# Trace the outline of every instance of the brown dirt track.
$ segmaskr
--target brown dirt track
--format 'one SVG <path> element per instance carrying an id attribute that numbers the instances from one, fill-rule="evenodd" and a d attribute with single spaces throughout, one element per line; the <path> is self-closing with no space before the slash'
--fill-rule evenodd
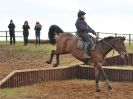
<path id="1" fill-rule="evenodd" d="M 31 86 L 27 86 L 19 88 L 5 89 L 0 89 L 0 99 L 133 99 L 133 84 L 131 81 L 130 83 L 124 82 L 111 82 L 112 88 L 113 86 L 113 90 L 112 94 L 109 93 L 106 88 L 105 83 L 101 82 L 100 85 L 100 86 L 102 90 L 100 93 L 96 93 L 95 90 L 95 82 L 91 80 L 69 80 L 67 81 L 54 81 L 46 82 L 39 84 L 35 84 Z M 0 44 L 0 80 L 3 78 L 12 71 L 17 69 L 24 69 L 41 68 L 45 68 L 52 67 L 52 65 L 47 65 L 45 62 L 45 61 L 49 55 L 43 52 L 35 52 L 38 54 L 30 53 L 29 51 L 25 50 L 14 50 L 14 47 L 7 44 Z M 72 55 L 65 55 L 61 57 L 61 61 L 62 61 L 60 66 L 67 66 L 68 64 L 71 65 L 77 63 L 79 63 L 79 61 L 75 60 L 76 59 L 70 56 Z M 29 45 L 32 46 L 34 45 Z"/>

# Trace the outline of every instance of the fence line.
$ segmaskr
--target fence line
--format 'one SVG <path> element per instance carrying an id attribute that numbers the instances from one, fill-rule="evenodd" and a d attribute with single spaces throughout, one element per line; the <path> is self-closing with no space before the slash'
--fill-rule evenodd
<path id="1" fill-rule="evenodd" d="M 0 36 L 1 38 L 5 38 L 6 43 L 8 41 L 8 37 L 11 37 L 9 35 L 9 31 L 0 31 Z M 21 33 L 22 35 L 23 31 L 15 31 L 15 33 Z M 23 36 L 24 35 L 20 36 L 17 36 L 15 35 L 16 38 L 22 38 Z M 1 37 L 1 33 L 3 33 L 3 35 Z"/>
<path id="2" fill-rule="evenodd" d="M 129 45 L 131 45 L 131 41 L 133 41 L 132 36 L 133 38 L 133 34 L 128 33 L 130 34 L 126 34 L 112 33 L 107 33 L 101 32 L 97 32 L 97 38 L 98 40 L 103 38 L 104 36 L 102 35 L 104 35 L 108 36 L 106 35 L 111 36 L 109 35 L 113 36 L 112 35 L 116 37 L 117 36 L 125 36 L 129 38 L 125 38 L 127 39 L 125 40 L 129 42 Z M 0 36 L 1 38 L 5 38 L 6 43 L 8 41 L 8 37 L 11 37 L 9 35 L 9 31 L 0 31 Z M 20 33 L 21 35 L 22 36 L 15 35 L 15 37 L 18 38 L 22 38 L 23 36 L 23 31 L 15 31 L 15 34 L 16 34 Z M 77 32 L 67 32 L 65 33 L 70 33 L 74 34 Z M 4 35 L 1 35 L 1 33 L 4 33 Z M 101 35 L 103 36 L 100 36 Z"/>

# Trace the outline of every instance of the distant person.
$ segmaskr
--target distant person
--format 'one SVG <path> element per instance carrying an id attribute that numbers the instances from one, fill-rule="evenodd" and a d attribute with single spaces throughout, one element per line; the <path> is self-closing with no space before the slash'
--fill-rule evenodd
<path id="1" fill-rule="evenodd" d="M 36 41 L 36 45 L 38 45 L 39 44 L 40 46 L 40 32 L 42 28 L 42 25 L 38 22 L 37 21 L 34 29 L 35 31 Z"/>
<path id="2" fill-rule="evenodd" d="M 13 45 L 11 44 L 15 45 L 15 23 L 14 25 L 13 20 L 10 20 L 10 24 L 8 25 L 10 37 L 10 45 Z"/>
<path id="3" fill-rule="evenodd" d="M 27 45 L 28 43 L 28 39 L 30 26 L 28 25 L 28 21 L 25 21 L 23 27 L 22 26 L 23 30 L 24 41 L 24 45 Z"/>

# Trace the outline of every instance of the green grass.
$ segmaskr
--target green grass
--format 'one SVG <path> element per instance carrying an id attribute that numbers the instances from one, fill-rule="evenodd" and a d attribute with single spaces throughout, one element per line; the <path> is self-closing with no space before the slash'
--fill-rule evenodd
<path id="1" fill-rule="evenodd" d="M 133 42 L 130 47 L 129 44 L 126 44 L 126 48 L 128 52 L 129 53 L 133 53 Z"/>
<path id="2" fill-rule="evenodd" d="M 17 45 L 11 46 L 10 47 L 9 42 L 7 42 L 1 41 L 0 44 L 7 45 L 8 45 L 8 48 L 4 49 L 9 51 L 12 52 L 10 51 L 15 52 L 20 52 L 21 53 L 22 52 L 28 54 L 26 55 L 35 54 L 33 55 L 40 54 L 49 54 L 53 48 L 54 50 L 55 48 L 56 47 L 50 44 L 42 44 L 39 46 L 37 46 L 33 43 L 26 46 L 23 45 L 23 42 L 18 41 L 16 44 Z M 130 47 L 128 43 L 125 43 L 128 53 L 133 53 L 133 44 L 132 42 Z M 109 52 L 111 53 L 107 53 L 109 54 L 105 57 L 111 57 L 117 55 L 118 55 L 118 54 L 115 50 L 113 55 L 113 51 Z"/>
<path id="3" fill-rule="evenodd" d="M 20 88 L 8 88 L 4 89 L 0 89 L 0 99 L 19 99 L 19 97 L 21 94 L 22 93 Z"/>
<path id="4" fill-rule="evenodd" d="M 13 50 L 17 51 L 20 50 L 18 51 L 32 52 L 41 52 L 42 51 L 46 53 L 51 52 L 52 49 L 56 49 L 54 48 L 56 47 L 50 44 L 42 44 L 39 46 L 37 46 L 33 43 L 26 46 L 23 46 L 23 42 L 18 41 L 16 44 L 17 45 L 11 46 L 9 47 L 11 48 L 7 50 Z M 132 42 L 130 47 L 128 43 L 125 43 L 127 50 L 129 53 L 133 53 L 133 44 Z M 1 41 L 0 44 L 2 44 L 9 45 L 9 42 L 7 42 Z M 115 55 L 117 53 L 115 50 Z M 112 51 L 110 54 L 111 56 Z"/>
<path id="5" fill-rule="evenodd" d="M 36 44 L 29 44 L 26 46 L 23 45 L 23 42 L 17 42 L 16 45 L 11 45 L 13 46 L 9 45 L 9 42 L 0 42 L 0 44 L 8 45 L 8 49 L 6 50 L 13 51 L 22 51 L 31 53 L 35 53 L 42 52 L 47 53 L 51 52 L 52 49 L 56 49 L 54 48 L 56 47 L 50 44 L 42 44 L 39 46 L 34 45 Z"/>
<path id="6" fill-rule="evenodd" d="M 129 69 L 133 70 L 133 66 L 105 66 L 105 68 L 109 68 L 116 69 Z"/>

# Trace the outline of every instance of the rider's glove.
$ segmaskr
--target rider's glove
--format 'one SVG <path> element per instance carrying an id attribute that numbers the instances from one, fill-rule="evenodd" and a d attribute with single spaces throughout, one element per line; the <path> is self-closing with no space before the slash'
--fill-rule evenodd
<path id="1" fill-rule="evenodd" d="M 96 35 L 96 33 L 97 32 L 93 31 L 93 35 Z"/>

